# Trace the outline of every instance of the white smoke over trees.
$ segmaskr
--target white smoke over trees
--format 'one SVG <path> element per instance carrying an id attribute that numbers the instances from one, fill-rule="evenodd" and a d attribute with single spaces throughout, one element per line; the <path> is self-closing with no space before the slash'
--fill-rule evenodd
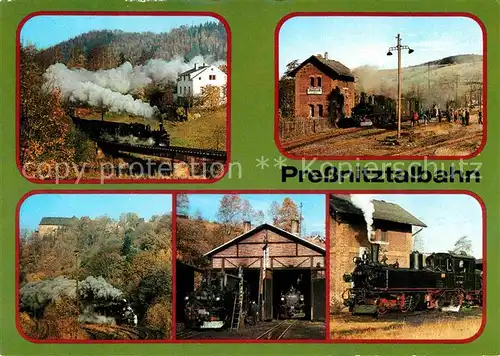
<path id="1" fill-rule="evenodd" d="M 351 202 L 358 208 L 362 211 L 367 227 L 367 235 L 369 240 L 371 240 L 373 233 L 373 215 L 375 210 L 374 205 L 372 201 L 374 196 L 367 194 L 351 194 L 350 197 Z"/>
<path id="2" fill-rule="evenodd" d="M 81 68 L 67 68 L 63 63 L 57 63 L 50 66 L 43 75 L 45 90 L 51 92 L 57 89 L 61 92 L 62 100 L 74 103 L 83 103 L 96 107 L 103 107 L 112 112 L 120 113 L 125 112 L 129 114 L 151 118 L 158 114 L 158 108 L 133 97 L 132 94 L 150 84 L 155 83 L 164 83 L 176 81 L 179 74 L 192 68 L 196 65 L 211 64 L 217 66 L 224 65 L 225 61 L 214 62 L 211 58 L 205 58 L 201 55 L 194 57 L 190 62 L 185 62 L 180 56 L 168 62 L 160 59 L 151 59 L 144 64 L 133 67 L 130 62 L 126 62 L 117 68 L 100 70 L 94 72 Z"/>
<path id="3" fill-rule="evenodd" d="M 42 309 L 51 302 L 66 297 L 72 299 L 76 299 L 76 280 L 68 279 L 62 275 L 53 279 L 49 279 L 36 282 L 31 282 L 26 284 L 20 288 L 20 308 L 26 310 L 35 310 Z M 123 292 L 109 284 L 101 277 L 96 277 L 90 276 L 80 282 L 78 291 L 81 299 L 91 301 L 102 300 L 119 301 L 123 296 Z"/>

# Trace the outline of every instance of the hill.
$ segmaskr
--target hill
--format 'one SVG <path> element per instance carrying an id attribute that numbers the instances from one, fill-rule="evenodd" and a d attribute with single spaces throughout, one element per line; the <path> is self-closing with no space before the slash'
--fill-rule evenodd
<path id="1" fill-rule="evenodd" d="M 475 100 L 479 99 L 482 80 L 483 59 L 481 55 L 459 55 L 448 57 L 414 66 L 402 68 L 403 94 L 407 96 L 418 97 L 426 101 L 432 101 L 442 105 L 458 97 L 459 101 L 470 101 L 470 95 Z M 396 97 L 397 89 L 397 69 L 380 69 L 369 66 L 364 66 L 352 70 L 357 80 L 355 86 L 358 93 L 363 91 L 372 94 L 382 94 L 392 97 Z"/>
<path id="2" fill-rule="evenodd" d="M 129 61 L 134 65 L 142 64 L 150 59 L 157 58 L 169 60 L 177 56 L 182 56 L 188 61 L 197 55 L 210 56 L 215 60 L 226 59 L 227 51 L 227 34 L 223 23 L 207 22 L 196 26 L 181 26 L 168 32 L 156 34 L 149 32 L 135 33 L 116 30 L 108 30 L 90 31 L 46 49 L 39 51 L 39 58 L 46 68 L 56 62 L 68 63 L 72 58 L 80 56 L 89 60 L 96 51 L 107 51 L 111 57 Z"/>

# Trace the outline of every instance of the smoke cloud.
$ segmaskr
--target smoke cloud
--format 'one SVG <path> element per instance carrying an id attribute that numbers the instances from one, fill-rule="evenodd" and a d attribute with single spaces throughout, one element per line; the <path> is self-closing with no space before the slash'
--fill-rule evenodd
<path id="1" fill-rule="evenodd" d="M 367 194 L 352 194 L 350 197 L 351 202 L 357 207 L 362 210 L 363 214 L 367 227 L 367 236 L 370 241 L 373 233 L 373 222 L 374 206 L 372 201 L 374 196 Z"/>
<path id="2" fill-rule="evenodd" d="M 160 59 L 152 59 L 144 64 L 133 67 L 130 62 L 126 62 L 117 68 L 92 72 L 85 69 L 70 69 L 60 62 L 49 67 L 44 74 L 44 89 L 48 91 L 60 90 L 63 100 L 78 103 L 85 103 L 95 107 L 105 106 L 109 111 L 119 113 L 124 112 L 134 115 L 149 118 L 154 117 L 158 112 L 158 108 L 140 100 L 132 97 L 131 93 L 152 83 L 165 83 L 171 81 L 176 81 L 179 74 L 192 68 L 196 65 L 211 64 L 218 66 L 226 63 L 222 61 L 215 62 L 210 58 L 205 58 L 201 55 L 194 57 L 190 62 L 184 62 L 182 58 L 178 57 L 168 62 Z"/>
<path id="3" fill-rule="evenodd" d="M 76 280 L 71 279 L 61 276 L 54 279 L 35 282 L 31 282 L 26 284 L 20 288 L 20 308 L 26 310 L 34 310 L 43 308 L 52 301 L 65 297 L 76 299 Z M 119 301 L 123 296 L 123 292 L 109 284 L 101 277 L 96 277 L 90 276 L 79 283 L 79 295 L 82 300 L 97 301 L 95 300 Z"/>

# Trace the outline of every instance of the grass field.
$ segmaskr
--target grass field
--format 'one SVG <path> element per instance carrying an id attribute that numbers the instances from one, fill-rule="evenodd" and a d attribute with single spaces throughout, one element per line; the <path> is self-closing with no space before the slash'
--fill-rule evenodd
<path id="1" fill-rule="evenodd" d="M 227 116 L 225 106 L 213 111 L 199 110 L 193 109 L 189 112 L 193 115 L 198 113 L 201 117 L 179 122 L 169 121 L 164 121 L 165 129 L 169 132 L 171 140 L 171 145 L 195 148 L 213 149 L 222 150 L 226 149 L 226 134 L 227 129 L 226 120 Z M 155 130 L 159 129 L 159 121 L 154 119 L 149 119 L 142 117 L 131 116 L 126 114 L 106 113 L 104 117 L 106 121 L 125 123 L 139 123 L 149 125 Z M 84 115 L 80 114 L 78 116 L 84 118 L 98 120 L 102 119 L 100 113 L 90 111 Z"/>
<path id="2" fill-rule="evenodd" d="M 408 315 L 388 316 L 387 318 L 377 319 L 373 317 L 361 316 L 353 316 L 342 313 L 342 315 L 336 315 L 331 317 L 330 328 L 331 337 L 337 339 L 395 339 L 445 340 L 449 339 L 462 340 L 472 337 L 480 330 L 482 322 L 482 315 L 480 310 L 471 310 L 458 313 L 425 312 L 417 315 Z"/>

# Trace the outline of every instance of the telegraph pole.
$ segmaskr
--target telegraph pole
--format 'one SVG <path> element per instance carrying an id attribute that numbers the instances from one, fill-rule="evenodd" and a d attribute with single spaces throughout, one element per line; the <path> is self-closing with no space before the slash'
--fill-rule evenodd
<path id="1" fill-rule="evenodd" d="M 392 55 L 392 50 L 397 50 L 398 56 L 398 82 L 397 93 L 398 97 L 397 112 L 398 123 L 397 138 L 399 140 L 401 136 L 401 108 L 402 86 L 402 78 L 401 49 L 408 49 L 409 55 L 415 51 L 406 45 L 401 45 L 401 41 L 402 39 L 399 33 L 396 35 L 397 45 L 394 47 L 390 47 L 387 54 L 388 56 Z"/>

